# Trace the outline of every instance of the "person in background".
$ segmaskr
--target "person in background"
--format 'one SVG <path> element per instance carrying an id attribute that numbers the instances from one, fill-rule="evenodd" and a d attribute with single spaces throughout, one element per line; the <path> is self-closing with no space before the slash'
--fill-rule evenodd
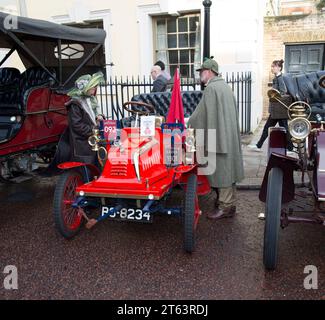
<path id="1" fill-rule="evenodd" d="M 167 80 L 168 81 L 172 80 L 171 79 L 171 75 L 165 70 L 165 66 L 164 62 L 163 62 L 160 60 L 158 61 L 153 65 L 158 66 L 161 68 L 162 74 Z"/>
<path id="2" fill-rule="evenodd" d="M 271 65 L 271 72 L 274 76 L 272 83 L 272 88 L 277 90 L 283 95 L 288 93 L 288 91 L 284 81 L 282 72 L 284 60 L 274 60 Z M 269 116 L 264 127 L 262 134 L 259 140 L 256 145 L 249 145 L 248 148 L 252 150 L 257 152 L 261 152 L 261 149 L 264 143 L 268 136 L 268 132 L 270 127 L 275 127 L 278 122 L 280 127 L 284 127 L 288 134 L 288 124 L 286 119 L 272 119 L 270 115 Z M 288 137 L 287 147 L 289 151 L 293 150 L 292 142 L 289 136 Z"/>
<path id="3" fill-rule="evenodd" d="M 160 66 L 156 66 L 156 65 L 152 67 L 151 72 L 151 76 L 154 81 L 153 84 L 153 88 L 151 92 L 165 92 L 167 89 L 167 79 L 163 76 L 162 71 Z"/>
<path id="4" fill-rule="evenodd" d="M 225 218 L 233 217 L 236 212 L 236 183 L 241 181 L 244 177 L 243 160 L 241 146 L 241 142 L 238 113 L 234 95 L 230 87 L 219 74 L 217 61 L 211 59 L 206 59 L 199 70 L 200 74 L 201 82 L 206 85 L 201 101 L 193 113 L 188 121 L 188 126 L 197 129 L 204 129 L 206 139 L 205 139 L 203 152 L 207 155 L 208 161 L 216 170 L 213 174 L 207 175 L 211 188 L 215 190 L 217 197 L 214 210 L 208 214 L 207 218 L 215 220 Z M 209 142 L 208 130 L 214 130 L 215 137 L 215 141 Z"/>

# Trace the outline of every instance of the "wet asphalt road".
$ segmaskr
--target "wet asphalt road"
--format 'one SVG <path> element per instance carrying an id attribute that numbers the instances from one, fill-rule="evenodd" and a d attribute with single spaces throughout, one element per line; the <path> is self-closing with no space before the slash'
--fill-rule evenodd
<path id="1" fill-rule="evenodd" d="M 182 227 L 179 219 L 161 216 L 155 217 L 153 225 L 129 224 L 107 221 L 97 225 L 92 231 L 83 230 L 75 239 L 68 241 L 62 238 L 55 229 L 52 214 L 52 203 L 55 184 L 55 179 L 37 179 L 17 185 L 0 186 L 0 299 L 213 299 L 325 299 L 325 233 L 323 227 L 316 225 L 292 225 L 280 233 L 279 265 L 275 272 L 265 272 L 262 262 L 263 222 L 257 219 L 257 215 L 263 211 L 263 204 L 259 202 L 257 191 L 239 191 L 238 215 L 234 219 L 217 222 L 210 222 L 202 215 L 199 225 L 196 252 L 191 255 L 185 254 L 182 250 Z M 18 266 L 18 291 L 8 291 L 3 288 L 3 268 L 8 265 Z M 303 281 L 306 276 L 303 272 L 306 265 L 315 265 L 318 269 L 318 290 L 304 290 Z M 213 207 L 214 195 L 199 199 L 203 210 L 207 211 Z M 173 201 L 178 202 L 182 192 L 178 190 Z"/>

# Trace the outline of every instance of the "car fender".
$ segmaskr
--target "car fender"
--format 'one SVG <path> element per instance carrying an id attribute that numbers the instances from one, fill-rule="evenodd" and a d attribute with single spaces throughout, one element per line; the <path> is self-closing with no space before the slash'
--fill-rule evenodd
<path id="1" fill-rule="evenodd" d="M 289 157 L 282 154 L 272 153 L 270 156 L 264 177 L 259 195 L 259 200 L 266 203 L 267 190 L 268 182 L 268 178 L 270 170 L 275 167 L 282 169 L 283 173 L 283 184 L 282 199 L 282 203 L 288 203 L 294 199 L 295 191 L 295 187 L 293 173 L 295 170 L 299 169 L 299 160 L 295 158 Z"/>
<path id="2" fill-rule="evenodd" d="M 192 165 L 194 166 L 181 166 L 181 170 L 182 174 L 180 180 L 181 183 L 187 184 L 187 181 L 190 175 L 194 174 L 197 175 L 197 193 L 199 196 L 203 196 L 208 194 L 211 192 L 211 188 L 207 177 L 208 176 L 198 175 L 198 169 L 197 165 Z"/>
<path id="3" fill-rule="evenodd" d="M 88 168 L 93 176 L 99 177 L 101 174 L 100 170 L 95 166 L 91 164 L 89 164 L 78 162 L 66 162 L 59 164 L 57 167 L 62 170 L 68 170 L 77 168 L 86 167 Z"/>
<path id="4" fill-rule="evenodd" d="M 285 155 L 286 154 L 287 134 L 285 128 L 281 127 L 271 127 L 269 130 L 269 137 L 268 154 L 268 158 L 270 158 L 271 154 L 274 153 Z"/>
<path id="5" fill-rule="evenodd" d="M 317 149 L 316 156 L 316 181 L 313 182 L 316 183 L 317 194 L 318 200 L 323 201 L 325 200 L 325 132 L 322 131 L 317 134 L 316 139 L 316 151 Z"/>

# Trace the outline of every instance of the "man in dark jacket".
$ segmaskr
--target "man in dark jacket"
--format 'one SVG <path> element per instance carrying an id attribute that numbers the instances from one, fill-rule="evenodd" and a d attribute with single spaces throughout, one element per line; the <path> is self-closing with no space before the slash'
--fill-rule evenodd
<path id="1" fill-rule="evenodd" d="M 160 67 L 155 65 L 155 66 L 152 67 L 151 72 L 151 76 L 154 81 L 153 84 L 153 88 L 151 92 L 162 92 L 166 91 L 167 87 L 167 84 L 168 80 L 163 76 L 162 71 Z"/>
<path id="2" fill-rule="evenodd" d="M 162 74 L 167 80 L 168 81 L 172 80 L 171 79 L 171 75 L 166 71 L 166 68 L 164 62 L 163 62 L 160 60 L 156 62 L 155 65 L 155 66 L 159 66 L 161 68 Z"/>

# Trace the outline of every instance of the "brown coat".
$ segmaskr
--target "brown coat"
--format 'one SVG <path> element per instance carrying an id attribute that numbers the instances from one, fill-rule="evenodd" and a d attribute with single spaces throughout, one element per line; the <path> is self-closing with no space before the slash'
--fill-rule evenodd
<path id="1" fill-rule="evenodd" d="M 69 130 L 70 152 L 70 157 L 71 161 L 90 163 L 94 163 L 96 156 L 96 152 L 92 151 L 91 147 L 88 142 L 88 138 L 92 135 L 92 131 L 94 127 L 94 124 L 87 112 L 83 108 L 80 101 L 76 99 L 71 99 L 66 105 L 68 112 Z"/>

